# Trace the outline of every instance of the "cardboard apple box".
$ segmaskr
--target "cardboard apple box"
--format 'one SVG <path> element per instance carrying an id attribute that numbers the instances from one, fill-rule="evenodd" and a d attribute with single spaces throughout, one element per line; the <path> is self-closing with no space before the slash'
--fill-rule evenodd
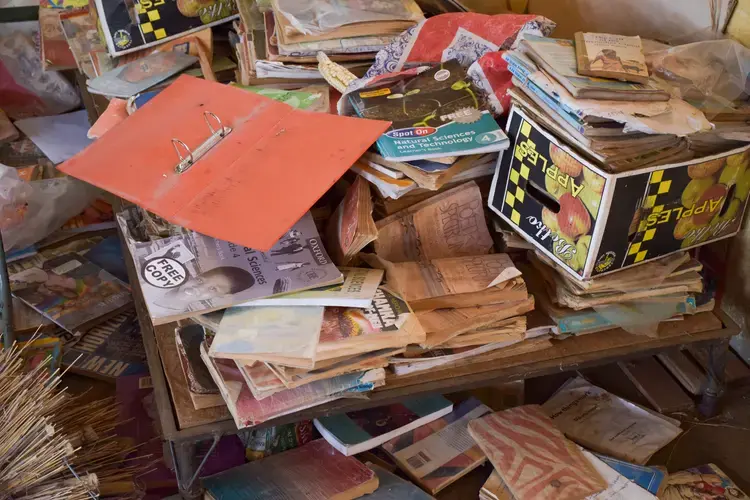
<path id="1" fill-rule="evenodd" d="M 507 222 L 522 236 L 578 279 L 588 279 L 644 263 L 669 254 L 735 235 L 740 229 L 750 190 L 750 145 L 723 153 L 680 163 L 642 168 L 615 174 L 609 173 L 581 156 L 536 123 L 520 108 L 513 106 L 506 127 L 511 144 L 499 160 L 489 197 L 489 207 Z"/>

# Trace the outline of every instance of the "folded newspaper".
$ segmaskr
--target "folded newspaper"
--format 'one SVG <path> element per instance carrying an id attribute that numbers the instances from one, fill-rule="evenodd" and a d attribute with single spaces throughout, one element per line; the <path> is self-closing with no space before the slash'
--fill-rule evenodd
<path id="1" fill-rule="evenodd" d="M 138 233 L 138 213 L 134 209 L 118 213 L 117 220 L 125 237 L 138 274 L 138 280 L 153 323 L 158 325 L 266 297 L 341 283 L 344 277 L 327 255 L 310 214 L 306 214 L 266 253 L 187 230 L 178 235 L 151 241 L 147 238 L 134 236 Z"/>

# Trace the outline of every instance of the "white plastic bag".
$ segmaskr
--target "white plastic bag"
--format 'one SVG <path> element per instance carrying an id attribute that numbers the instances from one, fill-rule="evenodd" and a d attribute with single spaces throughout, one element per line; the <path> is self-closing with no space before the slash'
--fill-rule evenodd
<path id="1" fill-rule="evenodd" d="M 93 200 L 97 193 L 96 188 L 70 177 L 65 177 L 26 182 L 19 178 L 16 169 L 0 164 L 0 228 L 2 234 L 5 251 L 27 247 L 39 241 L 61 227 L 67 220 L 83 211 Z"/>

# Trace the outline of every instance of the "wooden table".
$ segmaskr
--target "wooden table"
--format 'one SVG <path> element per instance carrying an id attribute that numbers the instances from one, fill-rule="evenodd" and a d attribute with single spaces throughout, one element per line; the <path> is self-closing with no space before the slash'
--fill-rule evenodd
<path id="1" fill-rule="evenodd" d="M 534 377 L 652 355 L 662 350 L 697 343 L 708 343 L 712 350 L 716 376 L 704 398 L 704 407 L 713 408 L 723 389 L 721 362 L 730 337 L 738 332 L 737 326 L 722 313 L 702 313 L 682 321 L 662 323 L 657 338 L 630 334 L 620 329 L 561 340 L 552 340 L 547 348 L 523 354 L 442 370 L 433 370 L 413 375 L 387 378 L 386 385 L 373 391 L 369 399 L 342 399 L 266 422 L 262 426 L 274 425 L 391 403 L 415 395 L 429 393 L 448 393 L 502 382 Z M 202 466 L 196 454 L 196 442 L 212 438 L 216 444 L 222 435 L 237 433 L 237 429 L 226 408 L 220 407 L 201 410 L 193 410 L 177 355 L 174 339 L 175 324 L 152 327 L 140 294 L 136 292 L 136 300 L 163 436 L 171 452 L 181 491 L 187 499 L 199 494 L 195 480 Z"/>
<path id="2" fill-rule="evenodd" d="M 681 321 L 665 322 L 660 325 L 657 337 L 631 334 L 619 329 L 560 340 L 544 341 L 547 345 L 532 351 L 503 357 L 502 352 L 490 353 L 468 364 L 447 369 L 436 369 L 405 376 L 388 376 L 385 386 L 374 390 L 368 399 L 342 399 L 265 422 L 262 427 L 315 418 L 321 416 L 387 404 L 420 394 L 435 393 L 449 393 L 504 382 L 596 366 L 633 358 L 649 356 L 666 349 L 701 343 L 709 344 L 709 383 L 703 398 L 702 408 L 707 414 L 715 411 L 717 401 L 723 390 L 723 375 L 729 339 L 740 330 L 725 314 L 718 312 L 701 313 Z M 213 445 L 205 456 L 210 455 L 221 436 L 238 432 L 226 406 L 198 410 L 194 409 L 177 353 L 175 341 L 175 323 L 153 327 L 138 282 L 136 271 L 124 243 L 128 273 L 133 287 L 133 296 L 141 327 L 150 373 L 153 381 L 155 400 L 166 449 L 165 458 L 171 456 L 181 493 L 186 498 L 198 498 L 201 493 L 196 481 L 203 464 L 196 455 L 196 446 L 199 441 L 213 438 Z"/>

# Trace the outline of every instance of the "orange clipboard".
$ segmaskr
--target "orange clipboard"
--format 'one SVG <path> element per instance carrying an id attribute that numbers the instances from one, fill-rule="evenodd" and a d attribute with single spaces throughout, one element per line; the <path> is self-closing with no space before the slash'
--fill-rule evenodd
<path id="1" fill-rule="evenodd" d="M 301 111 L 279 102 L 238 88 L 183 75 L 139 110 L 75 156 L 58 167 L 61 171 L 126 199 L 176 224 L 213 237 L 266 252 L 346 171 L 389 126 L 388 122 Z"/>

